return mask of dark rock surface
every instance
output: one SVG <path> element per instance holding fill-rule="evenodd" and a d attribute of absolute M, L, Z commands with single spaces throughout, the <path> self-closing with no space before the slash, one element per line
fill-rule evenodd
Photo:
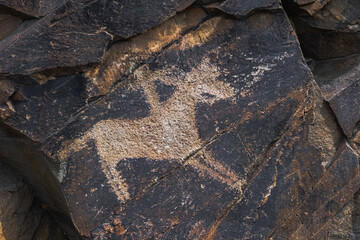
<path fill-rule="evenodd" d="M 360 229 L 358 191 L 360 187 L 359 162 L 360 145 L 359 116 L 360 108 L 359 10 L 357 1 L 278 0 L 248 1 L 244 0 L 204 1 L 147 1 L 35 1 L 0 1 L 4 13 L 0 20 L 6 27 L 0 34 L 0 144 L 0 158 L 25 177 L 46 214 L 27 226 L 24 233 L 3 226 L 0 213 L 0 231 L 33 236 L 37 239 L 107 239 L 332 239 L 357 235 Z"/>
<path fill-rule="evenodd" d="M 38 20 L 32 20 L 27 26 L 20 29 L 14 34 L 0 43 L 0 53 L 2 57 L 0 61 L 0 73 L 14 75 L 27 75 L 50 69 L 52 73 L 54 68 L 69 68 L 75 71 L 86 65 L 100 62 L 108 44 L 113 36 L 127 38 L 156 26 L 168 18 L 183 10 L 191 4 L 194 0 L 180 1 L 169 1 L 165 2 L 161 0 L 153 1 L 147 3 L 132 1 L 87 1 L 83 3 L 76 1 L 66 1 L 42 18 Z M 45 2 L 35 1 L 15 1 L 15 10 L 18 5 L 28 10 L 24 3 L 30 4 L 40 11 L 42 4 L 49 7 Z M 64 1 L 48 1 L 56 3 Z M 38 14 L 30 12 L 37 17 Z"/>
<path fill-rule="evenodd" d="M 13 240 L 52 240 L 50 239 L 66 240 L 62 230 L 44 210 L 39 203 L 34 197 L 34 193 L 33 192 L 23 178 L 7 166 L 2 162 L 0 162 L 0 233 L 0 239 Z"/>
<path fill-rule="evenodd" d="M 341 127 L 346 135 L 350 137 L 357 131 L 358 123 L 360 119 L 359 98 L 360 91 L 359 87 L 360 81 L 360 64 L 359 66 L 360 58 L 358 53 L 344 58 L 339 58 L 322 61 L 317 61 L 313 60 L 309 64 L 322 91 L 324 98 L 328 101 L 338 120 Z M 332 70 L 329 69 L 336 69 L 336 71 Z"/>
<path fill-rule="evenodd" d="M 10 0 L 1 0 L 0 2 L 0 6 L 4 6 L 11 9 L 13 11 L 27 15 L 33 17 L 38 18 L 46 15 L 57 8 L 66 3 L 68 1 L 62 0 Z"/>
<path fill-rule="evenodd" d="M 242 18 L 254 12 L 261 10 L 274 10 L 279 9 L 281 8 L 280 1 L 281 0 L 261 0 L 257 1 L 245 0 L 241 1 L 235 0 L 226 0 L 226 1 L 218 3 L 214 3 L 207 6 L 206 7 L 210 9 L 217 9 L 238 18 Z"/>
<path fill-rule="evenodd" d="M 289 16 L 292 19 L 297 31 L 298 36 L 301 43 L 304 55 L 313 59 L 322 60 L 348 56 L 349 55 L 359 53 L 360 49 L 360 18 L 360 2 L 357 0 L 349 0 L 345 1 L 341 0 L 318 0 L 303 5 L 295 2 L 301 2 L 294 0 L 284 0 L 283 3 L 288 9 Z"/>

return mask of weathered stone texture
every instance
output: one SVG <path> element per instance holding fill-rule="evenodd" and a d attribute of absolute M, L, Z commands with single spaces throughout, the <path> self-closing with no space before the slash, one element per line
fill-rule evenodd
<path fill-rule="evenodd" d="M 6 14 L 0 13 L 0 24 L 2 27 L 0 34 L 0 41 L 16 29 L 21 22 L 21 19 L 18 17 L 14 16 L 10 14 Z"/>
<path fill-rule="evenodd" d="M 57 224 L 54 224 L 54 220 L 47 215 L 34 198 L 34 194 L 24 179 L 7 166 L 1 162 L 0 165 L 0 240 L 41 240 L 60 239 L 58 240 L 66 239 L 62 231 Z M 43 225 L 46 220 L 47 224 Z"/>
<path fill-rule="evenodd" d="M 242 18 L 254 12 L 261 10 L 272 10 L 281 9 L 280 0 L 261 0 L 257 1 L 245 0 L 241 2 L 241 8 L 239 5 L 239 1 L 235 0 L 226 0 L 226 1 L 218 3 L 211 4 L 206 6 L 206 8 L 211 9 L 217 9 L 238 18 Z"/>
<path fill-rule="evenodd" d="M 345 134 L 350 138 L 356 131 L 358 126 L 357 125 L 360 119 L 359 99 L 360 67 L 359 62 L 360 58 L 358 54 L 347 57 L 322 61 L 314 61 L 310 62 L 310 66 L 320 87 L 322 90 L 324 98 L 328 101 L 336 116 Z M 335 71 L 331 69 L 337 69 Z"/>
<path fill-rule="evenodd" d="M 1 0 L 0 2 L 0 6 L 5 6 L 12 9 L 13 10 L 29 16 L 38 18 L 47 14 L 52 11 L 66 2 L 65 0 L 12 0 Z"/>
<path fill-rule="evenodd" d="M 349 0 L 345 1 L 341 0 L 320 0 L 314 1 L 305 5 L 297 5 L 295 0 L 284 0 L 283 3 L 288 7 L 290 16 L 297 29 L 299 39 L 302 44 L 302 49 L 305 55 L 311 58 L 319 60 L 329 59 L 341 57 L 345 57 L 349 55 L 359 53 L 360 49 L 360 23 L 359 19 L 360 13 L 360 2 L 357 0 Z"/>
<path fill-rule="evenodd" d="M 287 80 L 289 70 L 282 67 L 285 62 L 297 69 L 302 60 L 294 35 L 282 13 L 276 15 L 259 14 L 244 20 L 231 20 L 221 17 L 214 17 L 200 24 L 198 28 L 185 35 L 148 64 L 140 66 L 108 95 L 90 106 L 65 128 L 47 140 L 47 149 L 62 160 L 68 162 L 70 170 L 63 184 L 74 217 L 83 235 L 112 218 L 111 213 L 116 206 L 126 205 L 118 213 L 125 231 L 123 235 L 134 239 L 137 234 L 143 238 L 156 236 L 170 229 L 204 207 L 205 203 L 210 201 L 225 190 L 235 196 L 243 191 L 247 181 L 247 174 L 252 172 L 257 160 L 273 139 L 279 136 L 290 117 L 304 98 L 310 76 L 308 69 L 304 68 L 292 81 Z M 159 81 L 174 88 L 173 94 L 162 102 L 156 91 Z M 267 136 L 257 142 L 248 141 L 262 124 L 267 124 Z M 92 179 L 102 176 L 109 189 L 91 183 Z M 99 190 L 108 195 L 106 202 L 97 200 Z M 271 72 L 278 76 L 275 85 L 265 72 Z M 267 29 L 257 23 L 264 20 L 269 21 Z M 87 171 L 79 166 L 93 165 L 92 170 Z M 270 86 L 282 86 L 271 92 Z M 269 45 L 269 38 L 278 46 Z M 275 54 L 270 57 L 264 48 Z M 156 170 L 161 162 L 162 170 Z M 276 108 L 283 109 L 280 115 Z M 80 181 L 82 186 L 74 188 Z M 189 202 L 184 199 L 185 191 Z M 65 136 L 59 143 L 59 136 Z M 248 55 L 248 49 L 252 49 L 252 53 Z M 56 151 L 55 146 L 63 146 Z M 149 166 L 149 170 L 144 170 L 144 166 Z M 289 26 L 283 29 L 277 26 Z M 223 157 L 229 151 L 229 157 Z M 81 172 L 89 172 L 86 176 Z M 206 220 L 199 217 L 198 221 Z"/>
<path fill-rule="evenodd" d="M 179 11 L 189 6 L 194 0 L 180 1 L 172 1 L 164 2 L 160 0 L 148 2 L 123 1 L 88 1 L 85 3 L 74 1 L 68 1 L 59 6 L 58 8 L 39 20 L 32 20 L 28 27 L 19 29 L 18 33 L 4 40 L 0 46 L 0 53 L 2 56 L 0 60 L 0 73 L 15 75 L 26 75 L 54 68 L 75 68 L 76 71 L 89 64 L 100 62 L 105 52 L 105 49 L 113 36 L 118 36 L 123 38 L 127 38 L 156 26 Z M 21 5 L 29 2 L 37 6 L 39 1 L 23 1 Z"/>
<path fill-rule="evenodd" d="M 2 163 L 1 162 L 0 175 L 1 180 L 0 191 L 0 239 L 4 240 L 7 239 L 11 240 L 20 239 L 31 239 L 36 230 L 41 218 L 41 211 L 31 211 L 31 207 L 34 199 L 34 196 L 31 191 L 20 176 L 17 175 Z"/>
<path fill-rule="evenodd" d="M 62 239 L 64 233 L 68 239 L 330 239 L 355 236 L 360 225 L 357 193 L 360 187 L 359 160 L 360 147 L 359 114 L 359 9 L 355 0 L 344 1 L 290 0 L 234 1 L 193 0 L 183 1 L 111 1 L 94 0 L 90 1 L 51 1 L 45 6 L 42 1 L 3 1 L 9 21 L 0 19 L 8 25 L 0 37 L 0 148 L 0 157 L 25 177 L 49 215 L 38 220 L 35 239 Z"/>
<path fill-rule="evenodd" d="M 151 29 L 143 34 L 137 36 L 126 41 L 121 41 L 117 43 L 113 44 L 105 56 L 102 64 L 93 67 L 90 71 L 86 72 L 86 76 L 90 79 L 87 84 L 87 89 L 90 97 L 95 97 L 99 95 L 106 95 L 115 82 L 127 77 L 132 71 L 140 65 L 145 63 L 153 56 L 160 53 L 166 46 L 179 39 L 185 32 L 198 25 L 206 16 L 205 12 L 200 8 L 191 8 L 178 14 L 167 21 Z"/>

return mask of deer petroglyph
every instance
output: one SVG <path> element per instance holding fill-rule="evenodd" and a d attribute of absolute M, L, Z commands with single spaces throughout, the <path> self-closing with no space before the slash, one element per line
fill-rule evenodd
<path fill-rule="evenodd" d="M 204 59 L 199 66 L 186 73 L 181 71 L 176 76 L 169 74 L 169 70 L 151 71 L 144 66 L 133 73 L 136 78 L 129 88 L 135 90 L 142 89 L 151 108 L 149 115 L 143 118 L 134 120 L 120 119 L 103 120 L 98 122 L 85 134 L 64 147 L 62 154 L 67 154 L 81 148 L 88 140 L 94 140 L 100 157 L 103 171 L 119 200 L 123 202 L 129 199 L 128 187 L 125 181 L 116 169 L 117 163 L 123 159 L 142 158 L 160 161 L 165 160 L 182 162 L 185 157 L 195 150 L 201 148 L 202 144 L 195 124 L 196 104 L 201 103 L 206 103 L 210 105 L 219 100 L 225 99 L 231 102 L 235 100 L 236 91 L 227 83 L 217 80 L 219 73 L 216 65 L 212 65 L 208 59 Z M 202 172 L 206 172 L 221 181 L 230 184 L 237 180 L 237 176 L 226 166 L 221 166 L 217 163 L 211 163 L 206 167 L 195 161 L 188 161 L 190 165 Z M 155 81 L 160 81 L 165 84 L 174 86 L 175 90 L 171 97 L 162 103 L 156 91 Z M 207 161 L 211 162 L 212 158 L 208 156 Z M 216 175 L 210 172 L 222 172 Z M 212 171 L 208 166 L 212 166 Z"/>

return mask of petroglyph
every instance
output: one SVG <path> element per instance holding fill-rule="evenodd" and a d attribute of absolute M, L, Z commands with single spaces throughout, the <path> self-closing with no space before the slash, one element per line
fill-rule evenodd
<path fill-rule="evenodd" d="M 102 64 L 96 66 L 86 73 L 86 76 L 91 79 L 92 85 L 87 86 L 89 93 L 95 88 L 97 93 L 104 95 L 109 91 L 113 83 L 117 80 L 133 71 L 139 63 L 147 61 L 152 54 L 159 52 L 168 44 L 180 38 L 185 31 L 197 25 L 207 14 L 200 8 L 195 7 L 175 15 L 174 17 L 142 34 L 130 39 L 127 41 L 123 41 L 113 44 L 107 52 Z"/>
<path fill-rule="evenodd" d="M 145 66 L 135 71 L 136 80 L 130 84 L 129 91 L 142 89 L 151 108 L 149 116 L 135 120 L 113 119 L 99 121 L 83 136 L 70 143 L 64 144 L 64 150 L 58 155 L 63 159 L 70 153 L 82 149 L 88 140 L 94 140 L 100 157 L 103 170 L 119 200 L 123 202 L 129 198 L 128 187 L 125 181 L 116 169 L 117 163 L 123 159 L 142 158 L 161 161 L 162 160 L 182 162 L 186 156 L 195 150 L 201 148 L 202 144 L 195 124 L 196 104 L 201 103 L 206 103 L 210 105 L 219 100 L 235 101 L 236 90 L 228 84 L 218 80 L 219 72 L 216 65 L 212 65 L 208 59 L 203 59 L 200 65 L 187 73 L 177 69 L 172 69 L 156 71 L 151 71 Z M 214 163 L 210 155 L 206 157 L 207 167 L 196 161 L 188 161 L 190 165 L 201 172 L 205 173 L 222 182 L 231 185 L 238 179 L 228 166 L 224 166 L 219 162 Z M 164 102 L 160 102 L 155 82 L 160 80 L 165 84 L 176 86 L 172 96 Z"/>

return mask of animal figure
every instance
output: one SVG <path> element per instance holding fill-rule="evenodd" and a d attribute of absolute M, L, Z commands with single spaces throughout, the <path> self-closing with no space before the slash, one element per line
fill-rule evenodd
<path fill-rule="evenodd" d="M 116 165 L 121 159 L 142 158 L 160 161 L 165 160 L 182 162 L 188 155 L 202 147 L 195 122 L 196 104 L 203 103 L 211 104 L 223 99 L 234 101 L 236 92 L 229 84 L 217 80 L 219 73 L 216 65 L 212 65 L 208 59 L 203 59 L 200 65 L 186 73 L 181 71 L 175 77 L 172 70 L 151 71 L 144 66 L 134 72 L 136 79 L 129 87 L 134 90 L 142 89 L 151 108 L 149 116 L 136 120 L 120 119 L 103 120 L 98 122 L 85 134 L 64 148 L 64 152 L 68 153 L 80 149 L 88 140 L 94 140 L 100 157 L 103 170 L 119 200 L 123 202 L 129 199 L 128 186 L 125 181 L 116 169 Z M 206 152 L 207 166 L 191 159 L 188 163 L 198 170 L 230 185 L 239 178 L 227 167 L 217 162 Z M 173 86 L 175 92 L 166 100 L 161 102 L 156 90 L 156 85 L 160 80 L 162 84 Z"/>

